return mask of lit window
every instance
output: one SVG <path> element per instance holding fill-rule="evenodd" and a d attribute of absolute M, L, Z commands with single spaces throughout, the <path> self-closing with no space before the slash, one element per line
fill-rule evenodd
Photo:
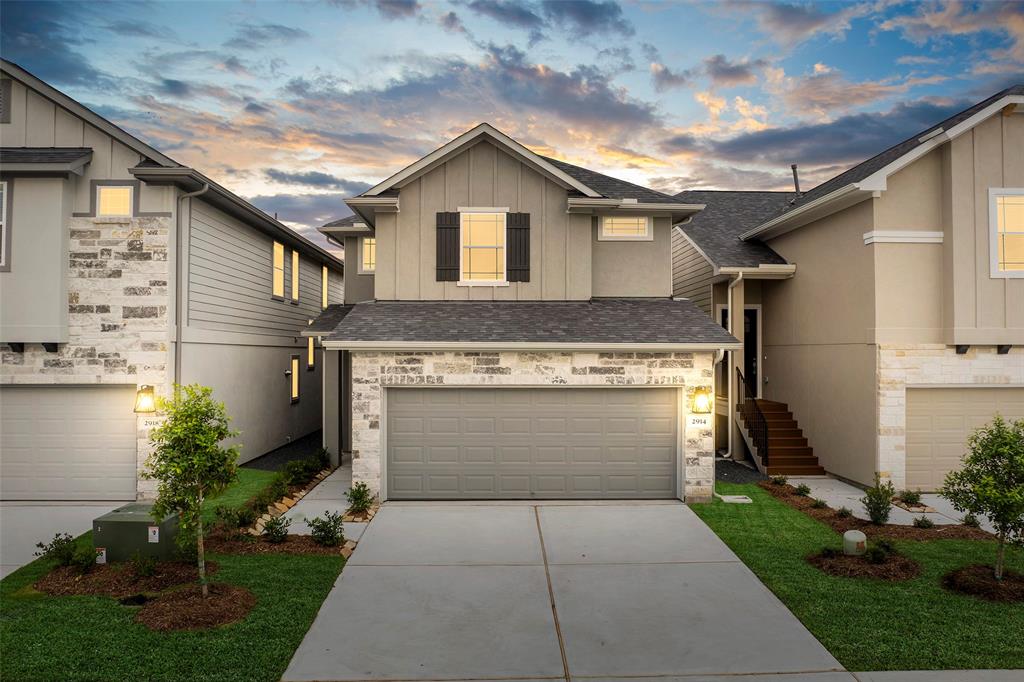
<path fill-rule="evenodd" d="M 461 282 L 505 282 L 505 262 L 506 213 L 474 213 L 461 213 Z"/>
<path fill-rule="evenodd" d="M 371 273 L 375 272 L 376 257 L 375 238 L 371 237 L 365 237 L 361 239 L 360 273 Z"/>
<path fill-rule="evenodd" d="M 992 250 L 992 277 L 1024 277 L 1024 189 L 996 189 L 991 191 L 992 200 L 990 209 L 993 213 L 991 222 L 994 242 Z"/>
<path fill-rule="evenodd" d="M 290 373 L 290 398 L 293 403 L 298 401 L 300 393 L 299 372 L 300 355 L 291 355 Z"/>
<path fill-rule="evenodd" d="M 329 273 L 327 266 L 322 266 L 321 280 L 322 292 L 322 308 L 328 308 L 328 295 Z"/>
<path fill-rule="evenodd" d="M 643 216 L 604 216 L 601 220 L 600 238 L 608 240 L 652 240 L 650 218 Z"/>
<path fill-rule="evenodd" d="M 7 209 L 8 193 L 8 182 L 0 182 L 0 268 L 6 269 L 9 265 L 9 252 L 8 254 L 9 242 Z"/>
<path fill-rule="evenodd" d="M 292 249 L 291 276 L 291 298 L 292 302 L 299 302 L 299 280 L 300 260 L 298 251 Z"/>
<path fill-rule="evenodd" d="M 284 297 L 284 245 L 278 242 L 274 242 L 273 247 L 273 268 L 272 291 L 273 297 L 283 299 Z"/>
<path fill-rule="evenodd" d="M 308 337 L 307 358 L 307 369 L 312 371 L 315 367 L 315 342 L 313 337 Z"/>
<path fill-rule="evenodd" d="M 133 196 L 134 188 L 130 186 L 97 186 L 97 206 L 96 215 L 103 217 L 131 217 L 133 213 Z"/>

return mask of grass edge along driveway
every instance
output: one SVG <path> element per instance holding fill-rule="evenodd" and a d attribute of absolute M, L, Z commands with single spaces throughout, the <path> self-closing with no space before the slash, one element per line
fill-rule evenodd
<path fill-rule="evenodd" d="M 940 540 L 922 542 L 904 541 L 895 543 L 900 551 L 921 563 L 923 573 L 915 579 L 897 583 L 827 576 L 806 562 L 805 557 L 827 546 L 841 548 L 841 536 L 817 521 L 788 506 L 755 485 L 716 483 L 718 493 L 750 495 L 755 504 L 696 503 L 690 507 L 741 559 L 771 589 L 833 655 L 849 670 L 905 670 L 994 668 L 1001 669 L 1024 668 L 1024 638 L 1017 636 L 1024 631 L 1024 606 L 992 603 L 947 591 L 939 584 L 943 575 L 956 568 L 973 563 L 992 564 L 995 556 L 995 542 Z M 1024 572 L 1024 552 L 1017 550 L 1008 552 L 1007 568 Z"/>
<path fill-rule="evenodd" d="M 36 592 L 30 586 L 51 569 L 50 561 L 37 560 L 11 574 L 0 583 L 0 679 L 29 681 L 72 680 L 279 680 L 345 563 L 340 556 L 214 555 L 207 556 L 221 566 L 212 579 L 246 587 L 257 596 L 257 606 L 242 622 L 209 631 L 164 633 L 153 632 L 133 622 L 134 611 L 106 597 L 54 597 Z M 270 480 L 274 473 L 241 468 L 239 480 L 220 497 L 210 500 L 204 511 L 204 517 L 220 504 L 238 507 Z M 91 543 L 91 533 L 85 533 L 78 541 Z"/>

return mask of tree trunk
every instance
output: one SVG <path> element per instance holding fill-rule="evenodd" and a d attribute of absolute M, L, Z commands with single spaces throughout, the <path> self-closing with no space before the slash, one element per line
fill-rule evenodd
<path fill-rule="evenodd" d="M 203 495 L 200 490 L 199 497 L 199 511 L 197 515 L 197 556 L 198 572 L 202 595 L 206 599 L 209 595 L 205 569 L 204 538 L 202 516 L 202 511 Z"/>
<path fill-rule="evenodd" d="M 999 535 L 998 542 L 997 557 L 995 569 L 995 578 L 997 581 L 1001 581 L 1003 576 L 1003 567 L 1005 559 L 1005 539 L 1003 535 Z"/>

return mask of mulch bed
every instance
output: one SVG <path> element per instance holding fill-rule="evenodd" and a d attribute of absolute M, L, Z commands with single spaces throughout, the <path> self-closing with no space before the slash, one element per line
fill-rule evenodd
<path fill-rule="evenodd" d="M 252 610 L 256 602 L 255 596 L 248 589 L 222 583 L 209 584 L 209 597 L 203 598 L 199 584 L 165 593 L 145 603 L 136 615 L 135 620 L 154 631 L 167 631 L 208 629 L 240 621 Z"/>
<path fill-rule="evenodd" d="M 853 517 L 841 518 L 831 507 L 814 508 L 812 497 L 797 495 L 795 487 L 788 485 L 777 485 L 765 480 L 757 485 L 788 505 L 824 523 L 840 534 L 848 530 L 860 530 L 869 538 L 882 538 L 898 540 L 916 540 L 920 541 L 942 539 L 975 540 L 993 540 L 993 536 L 985 530 L 959 525 L 943 525 L 937 524 L 931 528 L 921 528 L 896 524 L 874 525 L 870 521 Z"/>
<path fill-rule="evenodd" d="M 947 574 L 943 579 L 943 586 L 947 589 L 960 593 L 976 596 L 991 601 L 1015 603 L 1024 602 L 1024 575 L 1004 568 L 1002 581 L 996 581 L 994 577 L 994 566 L 975 564 L 970 565 Z"/>
<path fill-rule="evenodd" d="M 127 562 L 121 563 L 98 565 L 82 576 L 74 567 L 57 567 L 34 584 L 35 589 L 51 595 L 90 595 L 120 598 L 132 595 L 159 593 L 172 587 L 198 581 L 198 569 L 194 563 L 176 562 L 157 562 L 152 576 L 138 576 L 133 565 Z M 208 576 L 219 570 L 216 562 L 206 561 L 206 569 Z"/>
<path fill-rule="evenodd" d="M 830 575 L 841 577 L 862 577 L 894 582 L 913 578 L 920 574 L 920 565 L 911 559 L 899 554 L 892 555 L 884 562 L 880 564 L 875 564 L 868 561 L 862 556 L 848 556 L 841 553 L 835 556 L 828 557 L 818 554 L 807 557 L 807 561 L 820 570 Z"/>
<path fill-rule="evenodd" d="M 315 543 L 310 536 L 304 535 L 288 534 L 286 542 L 275 544 L 267 541 L 263 538 L 237 534 L 227 534 L 220 532 L 216 532 L 205 538 L 205 549 L 210 552 L 226 554 L 279 554 L 302 555 L 340 555 L 341 546 L 333 547 L 322 546 Z"/>

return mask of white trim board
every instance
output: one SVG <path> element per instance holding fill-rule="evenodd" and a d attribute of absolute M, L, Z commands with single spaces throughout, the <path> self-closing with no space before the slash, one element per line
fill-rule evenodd
<path fill-rule="evenodd" d="M 988 231 L 989 243 L 990 279 L 1017 279 L 1024 278 L 1024 271 L 1018 270 L 1000 270 L 998 260 L 998 247 L 996 235 L 998 234 L 998 220 L 996 208 L 997 198 L 1001 196 L 1024 196 L 1024 188 L 1012 188 L 990 187 L 988 191 L 988 201 L 987 208 L 989 215 L 989 227 Z"/>
<path fill-rule="evenodd" d="M 864 245 L 869 245 L 875 243 L 928 243 L 941 244 L 945 234 L 941 231 L 892 230 L 875 230 L 863 234 Z"/>
<path fill-rule="evenodd" d="M 562 352 L 575 351 L 662 352 L 715 352 L 721 349 L 728 350 L 741 350 L 743 345 L 736 343 L 598 343 L 591 342 L 569 343 L 547 342 L 456 342 L 434 341 L 362 341 L 324 340 L 323 347 L 332 350 L 378 351 L 415 351 L 438 350 L 467 351 L 492 350 L 492 351 L 547 350 Z"/>

